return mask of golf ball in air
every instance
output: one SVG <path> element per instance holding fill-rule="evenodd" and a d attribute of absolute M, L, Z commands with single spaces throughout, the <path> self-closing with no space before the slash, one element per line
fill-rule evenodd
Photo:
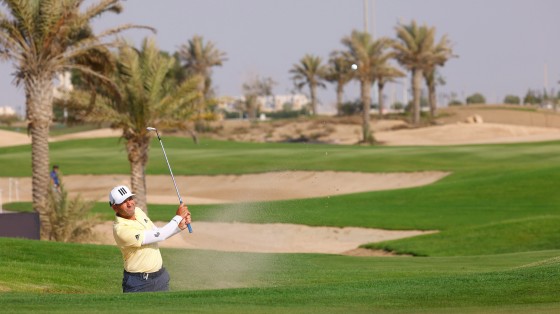
<path fill-rule="evenodd" d="M 355 70 L 359 67 L 355 64 L 352 64 L 351 67 L 354 71 Z"/>

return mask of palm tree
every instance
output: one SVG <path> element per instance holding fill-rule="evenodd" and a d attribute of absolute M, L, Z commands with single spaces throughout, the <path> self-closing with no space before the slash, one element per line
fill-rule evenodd
<path fill-rule="evenodd" d="M 314 56 L 307 53 L 300 61 L 298 64 L 294 64 L 290 72 L 292 75 L 292 79 L 297 88 L 300 89 L 307 85 L 310 89 L 311 103 L 311 115 L 317 115 L 317 87 L 325 87 L 324 81 L 327 70 L 326 66 L 322 64 L 322 59 L 318 56 Z"/>
<path fill-rule="evenodd" d="M 437 73 L 435 66 L 431 69 L 429 69 L 423 73 L 426 84 L 428 88 L 428 102 L 430 106 L 430 115 L 431 119 L 435 118 L 437 108 L 436 89 L 436 84 L 443 81 L 440 77 L 438 81 L 438 78 L 436 77 Z"/>
<path fill-rule="evenodd" d="M 386 57 L 385 51 L 389 46 L 389 40 L 384 38 L 379 39 L 374 41 L 368 32 L 353 31 L 351 35 L 343 38 L 342 43 L 349 49 L 346 53 L 350 62 L 357 65 L 355 77 L 360 83 L 362 106 L 362 141 L 365 143 L 373 143 L 375 140 L 370 128 L 371 89 L 379 67 L 383 64 Z"/>
<path fill-rule="evenodd" d="M 181 45 L 178 53 L 181 61 L 185 62 L 184 67 L 188 73 L 202 76 L 205 79 L 201 82 L 200 89 L 204 94 L 204 97 L 210 97 L 209 93 L 211 92 L 211 81 L 212 67 L 218 66 L 222 66 L 223 62 L 227 61 L 226 53 L 218 50 L 213 42 L 209 41 L 205 44 L 203 37 L 196 35 L 185 44 Z"/>
<path fill-rule="evenodd" d="M 205 43 L 202 36 L 195 35 L 184 44 L 179 47 L 179 59 L 184 62 L 183 66 L 187 72 L 187 76 L 197 75 L 203 78 L 198 85 L 198 90 L 203 94 L 198 105 L 198 117 L 196 120 L 195 129 L 190 131 L 195 142 L 198 143 L 198 137 L 195 131 L 202 129 L 204 120 L 213 118 L 213 114 L 203 111 L 208 108 L 206 99 L 211 98 L 213 93 L 212 86 L 212 67 L 221 66 L 227 60 L 225 52 L 219 51 L 211 40 Z"/>
<path fill-rule="evenodd" d="M 435 45 L 435 27 L 420 26 L 413 20 L 410 25 L 398 25 L 396 29 L 398 41 L 394 41 L 393 45 L 396 60 L 404 67 L 412 73 L 411 77 L 413 92 L 413 123 L 418 124 L 420 120 L 420 108 L 421 86 L 424 71 L 429 71 L 437 65 L 442 66 L 452 55 L 448 42 L 447 37 L 443 36 L 439 43 Z"/>
<path fill-rule="evenodd" d="M 203 97 L 197 89 L 202 78 L 198 76 L 191 76 L 178 86 L 172 73 L 174 68 L 175 59 L 160 52 L 153 40 L 144 39 L 140 50 L 122 44 L 117 57 L 117 68 L 113 78 L 117 94 L 110 91 L 105 91 L 95 97 L 95 106 L 89 106 L 92 100 L 88 91 L 77 91 L 72 95 L 71 106 L 81 110 L 81 116 L 85 121 L 110 123 L 112 128 L 121 130 L 131 168 L 131 187 L 136 196 L 138 206 L 147 210 L 146 197 L 145 168 L 148 162 L 150 139 L 155 135 L 145 129 L 149 126 L 159 129 L 172 127 L 186 130 L 188 122 L 196 115 L 198 101 Z"/>
<path fill-rule="evenodd" d="M 444 85 L 445 81 L 442 77 L 437 75 L 437 66 L 444 66 L 447 60 L 452 57 L 456 57 L 456 55 L 453 55 L 450 47 L 447 40 L 444 36 L 438 45 L 434 49 L 433 53 L 434 57 L 433 63 L 428 66 L 424 73 L 424 77 L 426 84 L 428 88 L 428 100 L 430 108 L 430 116 L 433 120 L 435 117 L 437 108 L 436 85 Z"/>
<path fill-rule="evenodd" d="M 352 69 L 352 65 L 344 55 L 341 51 L 335 51 L 330 55 L 327 71 L 325 78 L 328 81 L 336 84 L 336 91 L 337 101 L 336 103 L 337 115 L 342 115 L 342 109 L 344 86 L 353 79 L 354 75 L 354 70 Z"/>
<path fill-rule="evenodd" d="M 375 72 L 375 77 L 377 81 L 378 93 L 379 118 L 382 119 L 383 117 L 384 105 L 383 90 L 386 83 L 390 82 L 394 82 L 396 78 L 404 77 L 405 75 L 402 71 L 388 64 L 388 59 L 394 56 L 391 54 L 387 54 L 386 57 L 383 57 L 381 63 Z"/>
<path fill-rule="evenodd" d="M 122 9 L 120 0 L 106 0 L 91 4 L 85 9 L 81 9 L 84 0 L 42 0 L 40 1 L 1 1 L 7 10 L 7 15 L 0 14 L 0 58 L 13 62 L 15 69 L 15 81 L 17 85 L 23 84 L 26 100 L 26 114 L 29 122 L 28 129 L 32 139 L 32 196 L 34 209 L 40 213 L 43 235 L 49 231 L 48 219 L 44 209 L 49 181 L 49 157 L 48 134 L 52 119 L 53 81 L 56 74 L 68 70 L 75 70 L 95 76 L 101 76 L 91 67 L 82 61 L 87 60 L 86 56 L 93 53 L 98 54 L 109 53 L 105 48 L 111 44 L 108 40 L 125 29 L 139 27 L 134 25 L 125 25 L 107 30 L 96 35 L 90 26 L 91 21 L 107 12 L 120 13 Z"/>

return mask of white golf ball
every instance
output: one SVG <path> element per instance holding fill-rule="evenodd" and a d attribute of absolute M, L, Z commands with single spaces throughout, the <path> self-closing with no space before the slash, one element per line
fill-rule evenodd
<path fill-rule="evenodd" d="M 358 68 L 357 64 L 352 64 L 351 67 L 354 71 L 355 70 Z"/>

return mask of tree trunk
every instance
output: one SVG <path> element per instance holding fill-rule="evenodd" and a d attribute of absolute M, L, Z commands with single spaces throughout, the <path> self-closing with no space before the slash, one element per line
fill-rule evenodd
<path fill-rule="evenodd" d="M 364 79 L 361 83 L 361 95 L 363 107 L 362 110 L 362 135 L 363 135 L 362 139 L 364 143 L 373 143 L 374 139 L 370 129 L 370 118 L 371 96 L 371 82 Z"/>
<path fill-rule="evenodd" d="M 46 205 L 50 180 L 49 169 L 49 147 L 48 143 L 49 129 L 52 119 L 52 109 L 53 87 L 50 76 L 44 74 L 34 78 L 29 78 L 25 80 L 26 103 L 29 123 L 28 126 L 32 139 L 31 149 L 32 161 L 32 197 L 34 210 L 39 213 L 41 228 L 41 238 L 46 239 L 51 229 Z"/>
<path fill-rule="evenodd" d="M 412 76 L 413 98 L 413 125 L 419 125 L 420 121 L 420 113 L 421 107 L 420 109 L 421 97 L 421 88 L 423 73 L 421 69 L 412 69 Z"/>
<path fill-rule="evenodd" d="M 250 95 L 252 96 L 246 96 L 248 118 L 250 121 L 254 121 L 256 120 L 257 112 L 257 101 L 256 96 Z"/>
<path fill-rule="evenodd" d="M 342 116 L 343 112 L 342 111 L 343 93 L 343 85 L 339 83 L 337 86 L 336 95 L 337 102 L 336 104 L 337 114 L 338 116 Z"/>
<path fill-rule="evenodd" d="M 312 115 L 316 115 L 317 113 L 317 102 L 316 91 L 317 87 L 315 84 L 311 84 L 310 86 L 311 100 L 311 105 Z"/>
<path fill-rule="evenodd" d="M 126 147 L 127 149 L 128 157 L 131 167 L 131 189 L 135 196 L 136 206 L 140 208 L 147 213 L 148 211 L 146 195 L 145 168 L 148 160 L 149 148 L 149 137 L 136 137 L 124 135 L 127 140 Z"/>
<path fill-rule="evenodd" d="M 384 105 L 383 92 L 384 84 L 382 83 L 378 83 L 378 93 L 379 119 L 383 119 Z"/>
<path fill-rule="evenodd" d="M 437 107 L 436 88 L 435 83 L 428 86 L 429 96 L 430 111 L 431 119 L 434 120 L 436 116 Z"/>

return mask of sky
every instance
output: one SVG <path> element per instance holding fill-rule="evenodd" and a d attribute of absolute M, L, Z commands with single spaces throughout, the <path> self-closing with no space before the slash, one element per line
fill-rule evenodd
<path fill-rule="evenodd" d="M 277 84 L 272 91 L 276 94 L 290 94 L 295 90 L 289 71 L 306 53 L 322 57 L 325 62 L 332 51 L 345 49 L 340 40 L 355 30 L 364 31 L 364 0 L 129 0 L 123 2 L 124 10 L 120 15 L 106 14 L 95 20 L 94 27 L 98 31 L 127 23 L 147 25 L 158 29 L 156 34 L 141 30 L 126 31 L 123 37 L 138 45 L 145 36 L 154 37 L 160 49 L 173 53 L 195 35 L 201 36 L 228 56 L 222 67 L 213 68 L 213 83 L 218 96 L 241 96 L 241 85 L 256 76 L 272 78 Z M 450 59 L 439 71 L 446 83 L 438 88 L 438 94 L 455 95 L 462 101 L 468 96 L 478 92 L 483 94 L 489 103 L 499 103 L 509 94 L 523 97 L 529 89 L 560 91 L 560 17 L 560 0 L 367 0 L 368 29 L 376 38 L 385 37 L 395 38 L 395 28 L 399 22 L 407 24 L 412 21 L 436 28 L 436 39 L 447 34 L 457 58 Z M 11 106 L 22 112 L 24 101 L 23 88 L 13 85 L 13 68 L 10 63 L 0 63 L 0 107 Z M 405 90 L 410 95 L 410 73 L 407 78 L 386 87 L 384 92 L 388 100 L 402 101 Z M 334 112 L 335 85 L 328 84 L 319 92 L 320 112 Z M 358 83 L 351 83 L 345 90 L 344 101 L 352 101 L 360 97 Z"/>

